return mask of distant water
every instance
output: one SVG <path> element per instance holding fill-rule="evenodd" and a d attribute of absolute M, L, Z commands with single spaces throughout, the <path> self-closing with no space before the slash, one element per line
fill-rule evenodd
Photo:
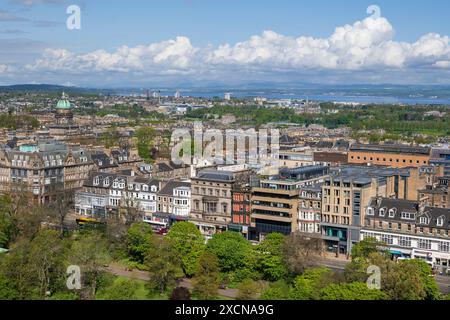
<path fill-rule="evenodd" d="M 261 97 L 269 99 L 308 99 L 313 101 L 332 102 L 341 102 L 375 104 L 400 104 L 415 105 L 419 104 L 434 105 L 450 105 L 450 90 L 446 89 L 416 89 L 412 88 L 408 89 L 404 88 L 380 88 L 336 90 L 324 89 L 234 89 L 218 89 L 179 89 L 180 93 L 184 96 L 203 98 L 212 98 L 216 97 L 223 98 L 225 93 L 231 93 L 232 98 L 244 98 Z M 175 92 L 173 89 L 160 90 L 162 96 L 173 96 Z M 129 91 L 120 93 L 125 95 L 136 94 L 143 94 L 143 91 Z"/>

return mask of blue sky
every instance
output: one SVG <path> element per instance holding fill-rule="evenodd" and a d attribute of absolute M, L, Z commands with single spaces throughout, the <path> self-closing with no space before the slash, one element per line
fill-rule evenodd
<path fill-rule="evenodd" d="M 135 85 L 159 82 L 169 83 L 206 83 L 210 82 L 233 83 L 257 81 L 351 83 L 448 83 L 450 66 L 449 22 L 450 2 L 446 0 L 425 1 L 383 0 L 374 1 L 356 0 L 341 1 L 247 0 L 175 0 L 158 1 L 136 0 L 121 1 L 93 0 L 2 0 L 0 6 L 0 84 L 32 82 L 103 86 Z M 72 4 L 80 6 L 82 29 L 69 31 L 66 27 L 66 7 Z M 371 19 L 365 10 L 374 3 L 381 8 L 381 17 Z M 345 27 L 339 33 L 337 27 Z"/>

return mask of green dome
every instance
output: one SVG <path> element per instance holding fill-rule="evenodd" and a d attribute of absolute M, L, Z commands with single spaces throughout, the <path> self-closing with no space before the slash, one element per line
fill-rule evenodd
<path fill-rule="evenodd" d="M 56 108 L 59 109 L 69 109 L 71 108 L 71 104 L 70 103 L 67 99 L 65 95 L 65 93 L 63 93 L 61 100 L 58 101 Z"/>

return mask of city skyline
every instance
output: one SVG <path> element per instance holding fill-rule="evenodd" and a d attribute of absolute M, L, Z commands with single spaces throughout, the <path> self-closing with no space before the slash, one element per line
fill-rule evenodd
<path fill-rule="evenodd" d="M 168 3 L 146 3 L 142 1 L 108 4 L 104 1 L 10 0 L 0 10 L 0 85 L 23 83 L 51 83 L 65 85 L 102 87 L 141 86 L 176 83 L 199 84 L 216 83 L 234 85 L 254 82 L 351 84 L 362 83 L 423 84 L 447 84 L 450 79 L 450 49 L 449 28 L 444 19 L 450 5 L 443 1 L 436 1 L 433 6 L 422 1 L 412 3 L 379 1 L 349 1 L 344 5 L 326 1 L 310 4 L 300 1 L 268 2 L 263 6 L 257 6 L 255 2 L 212 2 L 194 0 L 172 1 Z M 78 5 L 81 10 L 81 30 L 69 30 L 66 26 L 68 5 Z M 382 10 L 379 18 L 375 11 L 366 13 L 369 5 L 376 5 Z"/>

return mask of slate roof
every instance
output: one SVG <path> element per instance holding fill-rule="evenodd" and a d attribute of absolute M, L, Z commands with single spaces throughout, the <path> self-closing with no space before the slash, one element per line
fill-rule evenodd
<path fill-rule="evenodd" d="M 196 178 L 202 180 L 214 181 L 223 182 L 232 182 L 234 181 L 234 177 L 233 172 L 226 171 L 212 170 L 203 170 L 198 173 Z"/>
<path fill-rule="evenodd" d="M 191 183 L 178 181 L 174 180 L 171 180 L 160 190 L 158 194 L 160 195 L 173 196 L 173 190 L 180 187 L 189 188 L 191 187 Z"/>
<path fill-rule="evenodd" d="M 371 217 L 395 223 L 408 222 L 420 226 L 450 230 L 450 209 L 429 207 L 419 208 L 419 204 L 414 201 L 396 199 L 382 198 L 373 198 L 368 206 L 374 209 L 374 216 L 365 216 L 370 219 Z M 414 220 L 405 219 L 401 217 L 402 212 L 413 213 L 416 215 Z M 424 216 L 428 217 L 430 223 L 426 224 L 420 224 L 420 217 Z M 438 226 L 437 223 L 438 218 L 443 218 L 444 222 L 443 226 Z M 392 208 L 395 212 L 394 218 L 389 216 L 389 212 Z M 380 214 L 380 208 L 385 210 L 384 216 Z"/>

